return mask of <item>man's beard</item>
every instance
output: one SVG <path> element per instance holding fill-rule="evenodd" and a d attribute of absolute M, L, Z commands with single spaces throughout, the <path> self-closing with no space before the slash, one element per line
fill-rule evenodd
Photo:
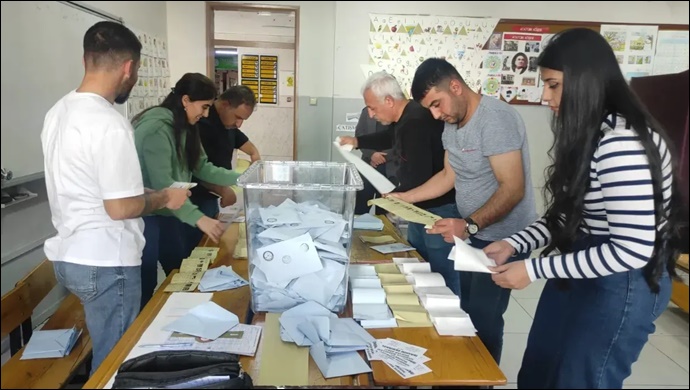
<path fill-rule="evenodd" d="M 114 100 L 116 104 L 124 104 L 128 99 L 134 86 L 135 85 L 131 85 L 125 92 L 121 92 Z"/>

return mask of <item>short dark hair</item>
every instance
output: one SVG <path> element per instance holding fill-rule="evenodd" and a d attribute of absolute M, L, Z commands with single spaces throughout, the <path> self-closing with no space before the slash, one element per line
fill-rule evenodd
<path fill-rule="evenodd" d="M 219 100 L 222 100 L 227 102 L 234 108 L 238 107 L 243 104 L 244 104 L 253 108 L 256 104 L 256 97 L 253 91 L 249 87 L 242 85 L 236 85 L 230 87 L 219 96 Z"/>
<path fill-rule="evenodd" d="M 83 41 L 84 57 L 87 67 L 92 66 L 96 68 L 106 67 L 120 64 L 127 61 L 132 60 L 136 62 L 140 59 L 142 45 L 135 34 L 122 24 L 110 21 L 102 21 L 95 24 L 86 31 Z"/>
<path fill-rule="evenodd" d="M 411 88 L 411 92 L 412 96 L 415 101 L 421 101 L 432 88 L 437 87 L 453 79 L 457 79 L 464 84 L 464 81 L 455 67 L 443 58 L 428 58 L 420 64 L 415 73 Z"/>

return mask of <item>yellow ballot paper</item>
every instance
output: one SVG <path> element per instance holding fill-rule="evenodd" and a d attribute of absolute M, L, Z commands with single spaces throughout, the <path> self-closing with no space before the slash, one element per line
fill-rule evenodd
<path fill-rule="evenodd" d="M 188 273 L 203 272 L 207 270 L 210 264 L 210 259 L 187 258 L 182 261 L 180 268 L 180 273 Z"/>
<path fill-rule="evenodd" d="M 374 267 L 378 275 L 379 274 L 401 274 L 400 270 L 397 268 L 396 264 L 392 263 L 385 263 L 381 264 L 375 264 Z"/>
<path fill-rule="evenodd" d="M 385 236 L 360 236 L 360 238 L 364 243 L 377 244 L 388 244 L 397 242 L 394 238 L 388 235 L 383 235 Z"/>
<path fill-rule="evenodd" d="M 399 273 L 395 274 L 387 274 L 382 273 L 378 274 L 378 276 L 379 280 L 380 279 L 383 286 L 387 285 L 396 284 L 409 284 L 405 276 Z"/>
<path fill-rule="evenodd" d="M 420 306 L 419 300 L 417 295 L 413 293 L 403 293 L 399 294 L 395 293 L 386 293 L 386 300 L 387 304 L 392 305 L 403 305 L 416 306 Z"/>
<path fill-rule="evenodd" d="M 171 284 L 183 284 L 193 282 L 199 283 L 202 277 L 204 272 L 185 272 L 183 273 L 181 272 L 174 275 L 171 281 Z"/>
<path fill-rule="evenodd" d="M 428 228 L 434 225 L 435 222 L 443 218 L 394 197 L 387 197 L 370 200 L 366 203 L 370 206 L 375 205 L 384 209 L 389 212 L 398 216 L 406 221 L 421 224 Z"/>
<path fill-rule="evenodd" d="M 390 294 L 406 294 L 410 293 L 410 294 L 414 293 L 414 290 L 412 285 L 408 284 L 389 284 L 391 285 L 386 285 L 382 286 L 387 295 Z"/>
<path fill-rule="evenodd" d="M 193 282 L 189 281 L 191 282 L 175 283 L 171 283 L 163 290 L 166 292 L 191 292 L 195 291 L 198 286 L 199 282 Z"/>
<path fill-rule="evenodd" d="M 389 305 L 391 310 L 392 310 L 399 327 L 428 327 L 433 326 L 428 317 L 427 311 L 422 306 L 402 305 Z"/>

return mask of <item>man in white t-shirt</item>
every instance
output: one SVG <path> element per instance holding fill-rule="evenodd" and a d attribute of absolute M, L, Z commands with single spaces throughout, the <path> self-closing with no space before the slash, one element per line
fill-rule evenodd
<path fill-rule="evenodd" d="M 45 177 L 53 224 L 57 231 L 56 236 L 46 240 L 44 247 L 47 258 L 53 262 L 57 280 L 80 299 L 84 307 L 87 327 L 93 344 L 92 374 L 96 370 L 139 313 L 141 288 L 140 267 L 144 244 L 142 216 L 160 208 L 179 208 L 190 194 L 185 189 L 167 189 L 155 192 L 144 189 L 131 124 L 114 108 L 113 103 L 124 104 L 136 82 L 142 45 L 131 31 L 122 25 L 114 22 L 99 22 L 90 28 L 83 38 L 85 75 L 78 89 L 69 93 L 57 102 L 46 115 L 41 136 L 45 165 Z"/>

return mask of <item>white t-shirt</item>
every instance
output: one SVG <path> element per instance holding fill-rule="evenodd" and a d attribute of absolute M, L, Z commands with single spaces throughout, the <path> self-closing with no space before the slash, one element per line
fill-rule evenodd
<path fill-rule="evenodd" d="M 132 126 L 107 100 L 98 95 L 73 91 L 57 102 L 46 115 L 41 136 L 44 158 L 46 183 L 53 224 L 58 232 L 56 236 L 45 241 L 44 250 L 49 260 L 104 267 L 127 266 L 139 266 L 145 241 L 143 234 L 144 224 L 141 218 L 116 221 L 110 218 L 104 207 L 104 200 L 124 198 L 142 195 L 144 190 L 140 166 L 134 142 Z"/>

